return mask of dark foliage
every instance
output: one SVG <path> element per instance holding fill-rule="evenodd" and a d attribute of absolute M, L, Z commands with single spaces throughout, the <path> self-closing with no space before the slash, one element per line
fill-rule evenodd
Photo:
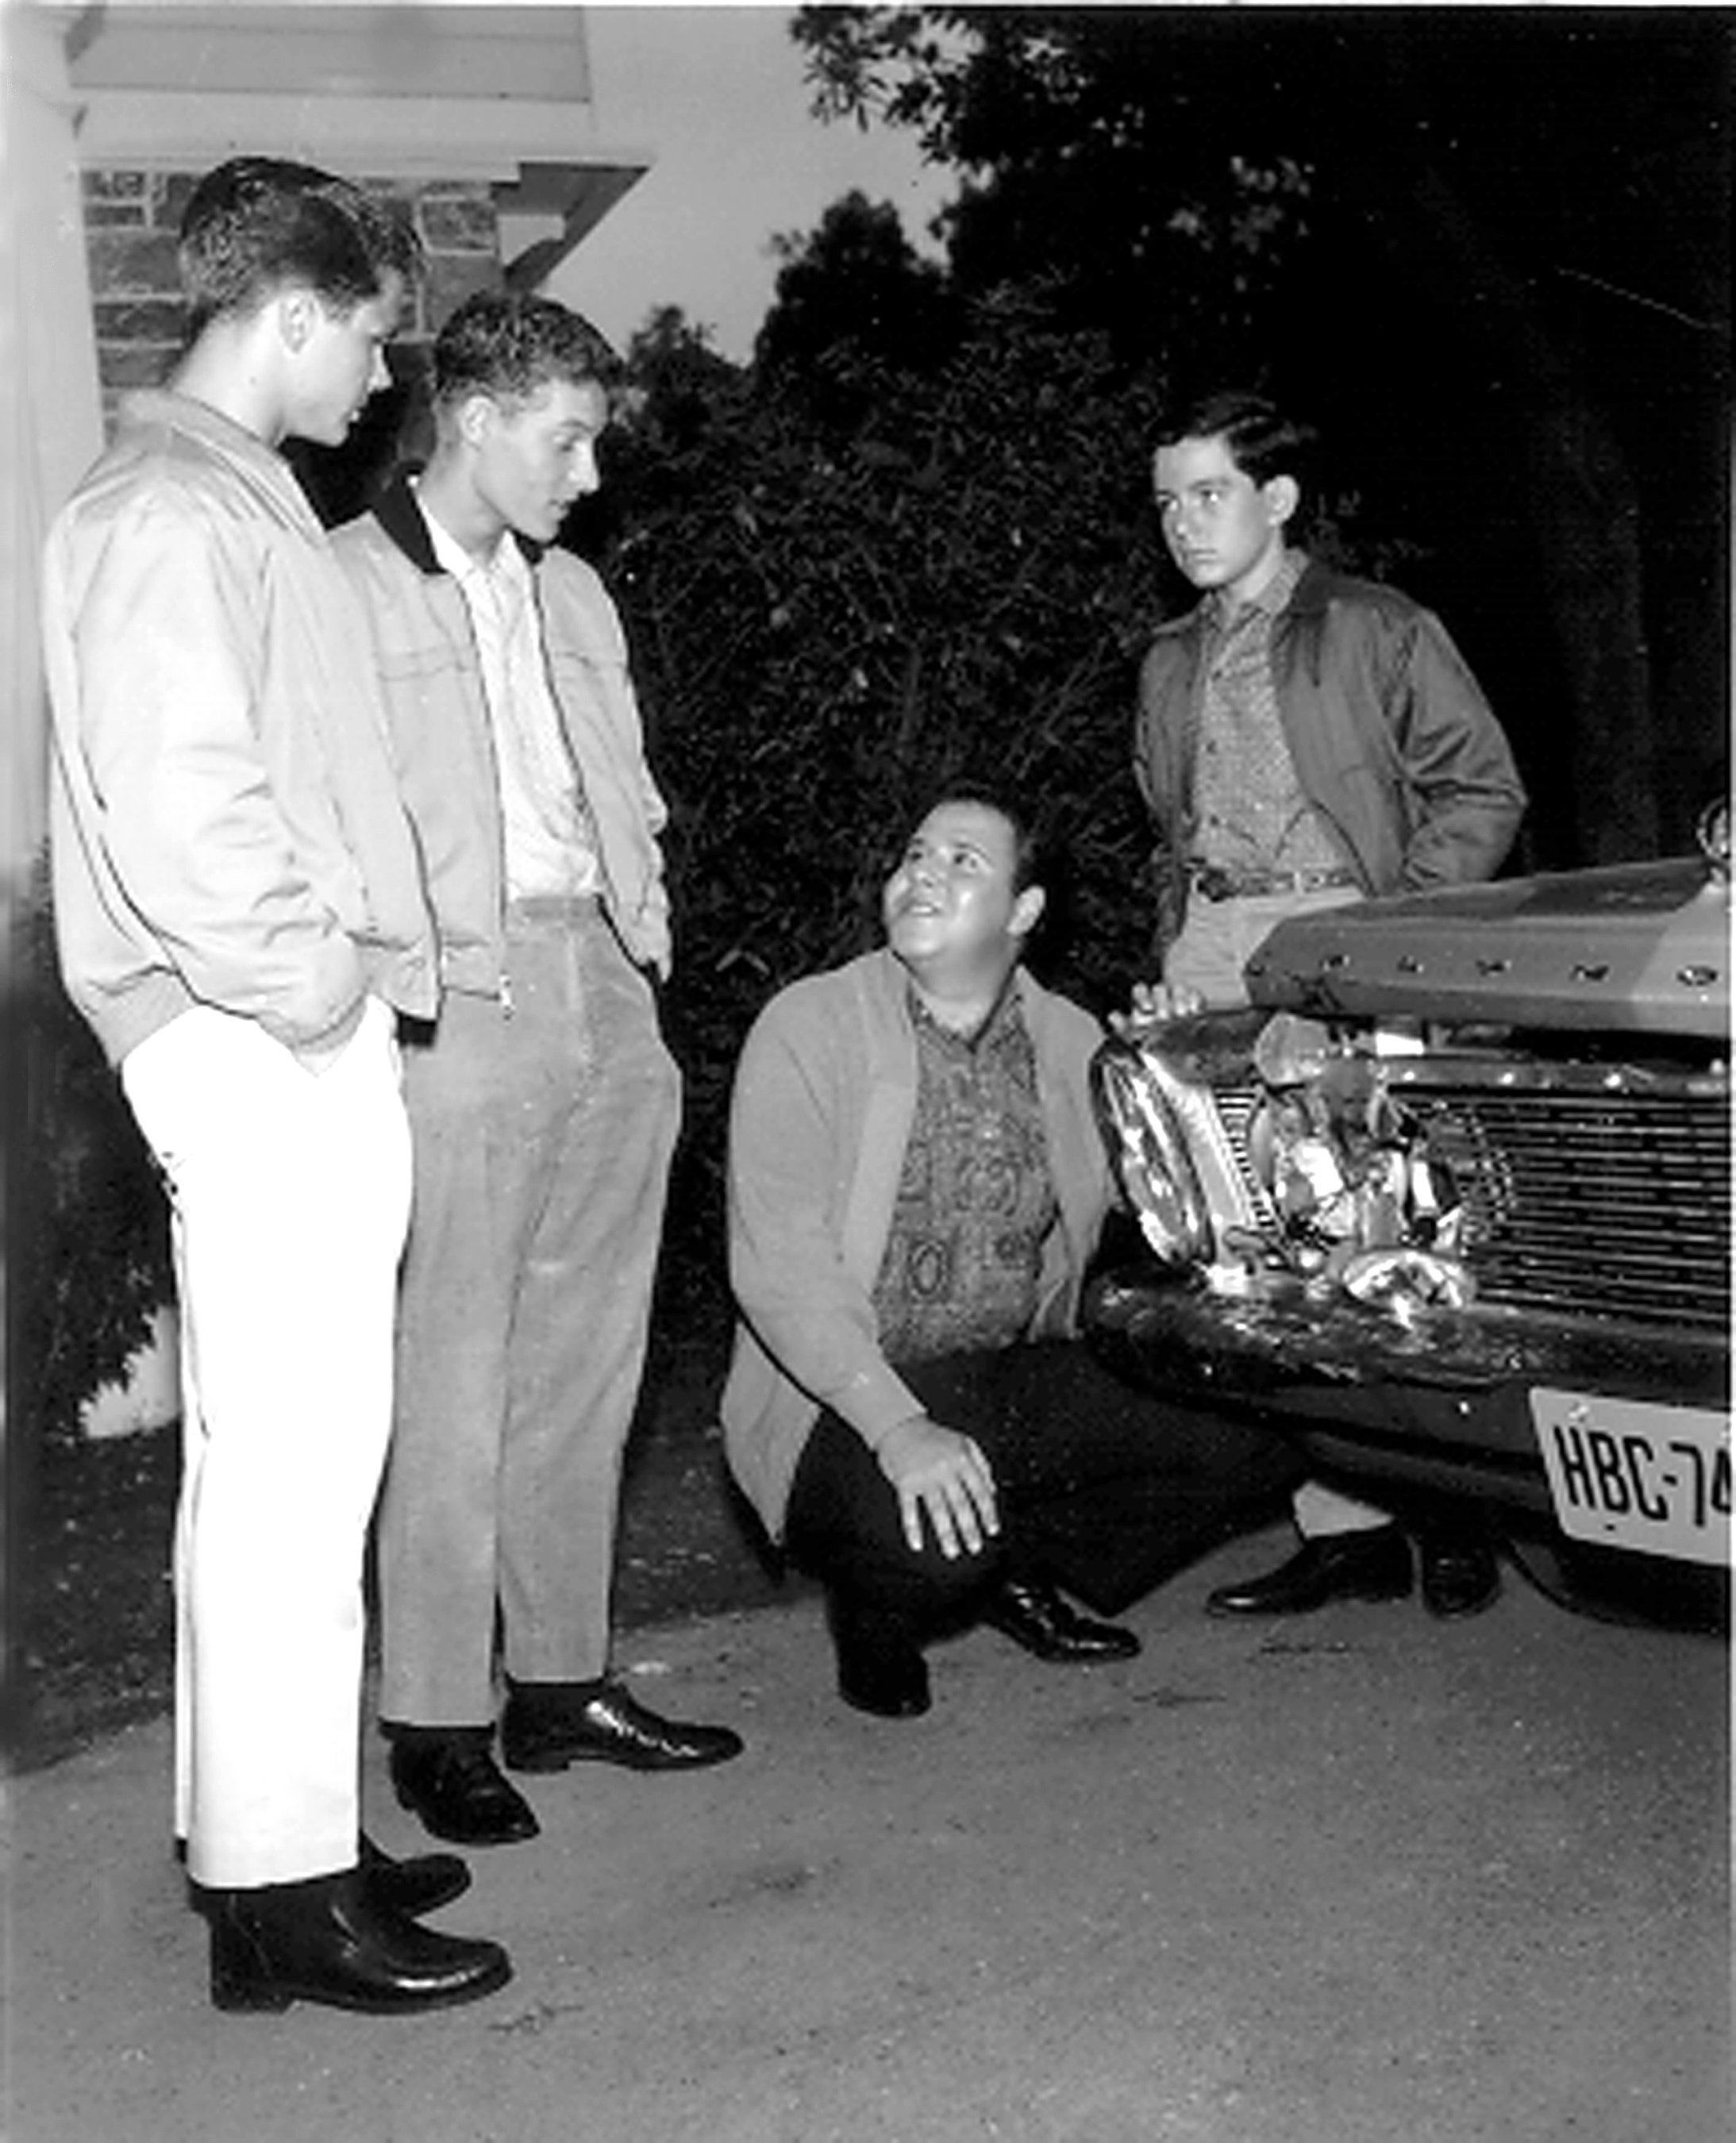
<path fill-rule="evenodd" d="M 937 265 L 917 258 L 894 208 L 852 191 L 827 210 L 814 234 L 777 241 L 783 260 L 773 304 L 755 344 L 754 365 L 763 384 L 807 405 L 819 423 L 850 425 L 873 417 L 874 393 L 887 374 L 934 372 L 949 361 L 966 324 L 966 311 L 954 285 Z"/>
<path fill-rule="evenodd" d="M 715 1219 L 728 1081 L 746 1025 L 776 987 L 872 942 L 880 882 L 915 810 L 945 781 L 990 770 L 1047 807 L 1071 866 L 1073 928 L 1053 949 L 1053 973 L 1094 1002 L 1120 1002 L 1145 963 L 1152 908 L 1144 880 L 1146 839 L 1130 775 L 1131 682 L 1163 583 L 1139 438 L 1156 384 L 1117 364 L 1101 336 L 1069 331 L 1038 293 L 1008 294 L 972 307 L 945 363 L 910 368 L 845 335 L 795 367 L 707 374 L 698 393 L 692 353 L 668 335 L 633 354 L 640 397 L 610 459 L 607 527 L 588 530 L 626 617 L 655 768 L 672 807 L 668 848 L 678 959 L 665 1012 L 689 1080 L 687 1199 Z"/>
<path fill-rule="evenodd" d="M 167 1204 L 151 1158 L 96 1041 L 62 991 L 53 955 L 52 918 L 46 894 L 40 890 L 26 913 L 19 975 L 7 1017 L 8 1047 L 23 1100 L 12 1121 L 19 1135 L 7 1163 L 7 1191 L 27 1254 L 10 1275 L 12 1421 L 25 1438 L 67 1438 L 76 1434 L 82 1403 L 104 1383 L 121 1378 L 131 1354 L 149 1337 L 151 1313 L 173 1296 Z"/>
<path fill-rule="evenodd" d="M 952 280 L 965 294 L 1040 276 L 1055 280 L 1065 316 L 1192 385 L 1256 379 L 1320 421 L 1379 524 L 1404 529 L 1419 552 L 1412 591 L 1442 611 L 1496 701 L 1534 790 L 1526 860 L 1557 866 L 1682 849 L 1723 764 L 1728 661 L 1724 563 L 1729 470 L 1732 28 L 1727 10 L 812 7 L 796 23 L 822 111 L 904 124 L 963 181 L 945 225 Z"/>
<path fill-rule="evenodd" d="M 678 949 L 665 1018 L 688 1079 L 688 1129 L 665 1250 L 676 1271 L 720 1269 L 720 1181 L 730 1077 L 749 1023 L 776 988 L 873 943 L 881 881 L 914 815 L 946 782 L 992 774 L 1035 811 L 1065 869 L 1036 966 L 1100 1012 L 1125 1003 L 1131 981 L 1148 975 L 1154 918 L 1147 829 L 1131 775 L 1132 709 L 1138 659 L 1166 603 L 1193 600 L 1166 564 L 1150 500 L 1146 448 L 1165 385 L 1159 369 L 1120 358 L 1106 333 L 1070 324 L 1058 285 L 1008 285 L 959 307 L 943 346 L 932 341 L 932 274 L 855 202 L 828 219 L 779 284 L 800 303 L 769 317 L 752 369 L 729 367 L 673 313 L 660 314 L 629 354 L 634 391 L 610 449 L 606 488 L 571 538 L 597 557 L 626 614 L 654 766 L 672 808 L 667 847 Z M 1323 500 L 1312 539 L 1325 553 L 1378 571 L 1402 549 L 1367 528 L 1353 499 Z M 867 326 L 848 304 L 866 256 L 875 302 Z M 912 328 L 899 329 L 901 275 Z"/>

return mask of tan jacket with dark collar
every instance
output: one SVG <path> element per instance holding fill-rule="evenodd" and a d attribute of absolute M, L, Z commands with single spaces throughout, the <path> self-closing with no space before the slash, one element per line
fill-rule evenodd
<path fill-rule="evenodd" d="M 403 790 L 421 846 L 439 934 L 442 984 L 475 994 L 497 994 L 504 972 L 505 854 L 500 790 L 479 657 L 462 587 L 437 562 L 423 513 L 406 480 L 398 482 L 375 510 L 336 532 L 336 551 L 367 613 Z M 667 811 L 645 761 L 641 725 L 618 614 L 595 570 L 571 553 L 527 543 L 553 695 L 598 834 L 606 908 L 631 958 L 666 977 L 671 959 L 668 903 L 658 839 Z"/>

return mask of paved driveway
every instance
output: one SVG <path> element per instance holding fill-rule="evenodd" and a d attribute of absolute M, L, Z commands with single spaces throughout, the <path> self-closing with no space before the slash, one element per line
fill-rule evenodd
<path fill-rule="evenodd" d="M 982 1631 L 936 1654 L 937 1710 L 913 1725 L 876 1725 L 838 1706 L 814 1599 L 633 1636 L 625 1648 L 649 1700 L 738 1722 L 751 1749 L 721 1770 L 650 1781 L 598 1769 L 527 1782 L 546 1825 L 536 1844 L 476 1858 L 477 1885 L 446 1920 L 508 1941 L 517 1977 L 492 2001 L 441 2017 L 381 2022 L 299 2007 L 280 2017 L 221 2017 L 205 2004 L 200 1925 L 184 1910 L 166 1838 L 167 1729 L 134 1730 L 14 1786 L 8 2143 L 1719 2143 L 1729 2112 L 1728 1652 L 1714 1640 L 1615 1629 L 1567 1616 L 1514 1578 L 1490 1615 L 1441 1626 L 1414 1606 L 1343 1606 L 1283 1627 L 1208 1622 L 1204 1591 L 1285 1550 L 1280 1531 L 1221 1550 L 1136 1613 L 1147 1651 L 1125 1668 L 1044 1668 Z M 413 1832 L 388 1799 L 377 1741 L 368 1751 L 370 1820 L 384 1843 L 406 1850 Z"/>

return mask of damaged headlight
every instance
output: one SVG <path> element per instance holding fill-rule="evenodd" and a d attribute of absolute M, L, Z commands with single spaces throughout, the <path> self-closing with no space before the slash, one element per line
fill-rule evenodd
<path fill-rule="evenodd" d="M 1189 1265 L 1208 1260 L 1213 1250 L 1209 1209 L 1177 1112 L 1148 1064 L 1130 1052 L 1105 1052 L 1096 1066 L 1100 1118 L 1110 1139 L 1111 1164 L 1150 1250 L 1165 1265 Z"/>
<path fill-rule="evenodd" d="M 1096 1059 L 1097 1103 L 1112 1162 L 1149 1248 L 1165 1265 L 1198 1267 L 1214 1290 L 1239 1294 L 1287 1276 L 1312 1287 L 1338 1288 L 1402 1319 L 1432 1308 L 1463 1308 L 1474 1291 L 1463 1258 L 1466 1209 L 1430 1112 L 1407 1095 L 1393 1073 L 1421 1048 L 1420 1038 L 1404 1032 L 1335 1034 L 1314 1021 L 1283 1013 L 1209 1016 L 1105 1047 Z"/>

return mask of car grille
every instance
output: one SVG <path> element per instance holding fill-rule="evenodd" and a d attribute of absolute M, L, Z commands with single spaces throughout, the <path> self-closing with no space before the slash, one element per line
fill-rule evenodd
<path fill-rule="evenodd" d="M 1420 1111 L 1428 1124 L 1431 1146 L 1452 1169 L 1466 1212 L 1466 1250 L 1481 1301 L 1528 1310 L 1607 1316 L 1625 1321 L 1727 1334 L 1730 1318 L 1730 1142 L 1729 1098 L 1726 1091 L 1498 1092 L 1481 1089 L 1432 1091 Z"/>

